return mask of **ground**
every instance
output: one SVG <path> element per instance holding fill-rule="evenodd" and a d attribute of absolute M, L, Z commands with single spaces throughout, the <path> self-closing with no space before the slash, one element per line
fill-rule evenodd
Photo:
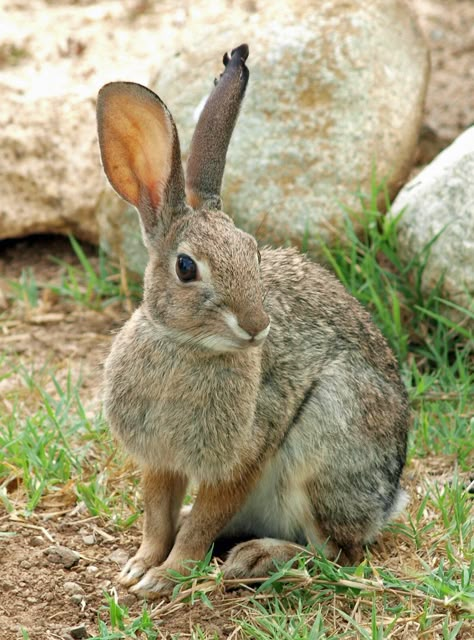
<path fill-rule="evenodd" d="M 99 394 L 101 366 L 113 334 L 122 324 L 139 297 L 140 285 L 106 265 L 93 246 L 74 250 L 69 240 L 52 235 L 0 243 L 0 450 L 7 453 L 0 461 L 0 637 L 5 640 L 82 637 L 115 638 L 141 637 L 224 638 L 455 638 L 472 639 L 472 558 L 469 486 L 472 451 L 472 361 L 466 353 L 466 335 L 426 324 L 410 330 L 411 348 L 402 356 L 410 383 L 414 428 L 404 484 L 412 498 L 407 512 L 398 523 L 388 529 L 358 570 L 345 571 L 321 560 L 318 571 L 307 570 L 302 558 L 299 567 L 258 593 L 253 585 L 221 584 L 212 565 L 197 571 L 196 585 L 186 582 L 177 598 L 146 606 L 116 584 L 118 568 L 137 547 L 141 535 L 139 474 L 117 449 L 100 417 Z M 471 1 L 412 0 L 432 50 L 432 78 L 428 92 L 425 122 L 432 130 L 425 134 L 419 158 L 422 162 L 474 121 L 472 90 L 474 38 L 474 5 Z M 134 17 L 129 32 L 145 23 L 154 3 L 137 2 L 126 5 Z M 80 557 L 54 556 L 49 549 L 58 544 L 78 553 Z M 452 342 L 442 371 L 442 353 L 435 340 Z M 28 2 L 14 2 L 9 7 L 28 16 Z M 91 3 L 71 1 L 69 11 Z M 107 28 L 113 30 L 116 17 L 113 11 Z M 418 348 L 426 340 L 426 356 Z"/>

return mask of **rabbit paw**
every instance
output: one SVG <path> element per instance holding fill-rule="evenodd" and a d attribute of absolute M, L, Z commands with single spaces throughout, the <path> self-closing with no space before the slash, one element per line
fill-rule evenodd
<path fill-rule="evenodd" d="M 128 587 L 138 582 L 143 575 L 149 570 L 152 565 L 147 559 L 137 554 L 126 563 L 119 575 L 119 582 L 124 586 Z"/>
<path fill-rule="evenodd" d="M 302 548 L 290 542 L 269 538 L 261 538 L 252 540 L 238 544 L 230 552 L 222 568 L 224 578 L 250 578 L 265 577 L 276 570 L 275 560 L 278 563 L 283 563 L 294 557 Z"/>
<path fill-rule="evenodd" d="M 168 594 L 172 591 L 176 584 L 169 576 L 166 568 L 163 566 L 149 569 L 139 582 L 132 587 L 130 591 L 137 595 L 151 599 L 155 599 Z"/>
<path fill-rule="evenodd" d="M 257 539 L 238 544 L 232 549 L 222 568 L 223 572 L 225 578 L 240 578 L 263 577 L 276 567 L 273 563 L 272 549 L 269 545 L 265 544 L 266 540 L 261 539 Z"/>

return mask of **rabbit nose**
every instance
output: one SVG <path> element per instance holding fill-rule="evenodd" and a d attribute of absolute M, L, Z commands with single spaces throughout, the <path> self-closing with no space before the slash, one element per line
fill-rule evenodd
<path fill-rule="evenodd" d="M 238 322 L 240 327 L 253 339 L 254 339 L 264 333 L 269 327 L 270 319 L 267 313 L 263 310 L 248 312 L 238 316 Z M 261 336 L 265 338 L 265 335 Z"/>

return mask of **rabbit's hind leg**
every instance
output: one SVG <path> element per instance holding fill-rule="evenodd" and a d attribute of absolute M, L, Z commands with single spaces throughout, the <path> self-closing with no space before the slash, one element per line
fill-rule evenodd
<path fill-rule="evenodd" d="M 278 565 L 284 564 L 304 550 L 302 546 L 292 542 L 271 538 L 259 538 L 243 542 L 235 546 L 230 552 L 222 568 L 223 573 L 225 578 L 254 578 L 267 577 L 270 573 L 275 571 Z"/>
<path fill-rule="evenodd" d="M 267 577 L 280 566 L 288 562 L 302 552 L 308 552 L 308 549 L 296 543 L 272 538 L 259 538 L 240 543 L 231 550 L 222 568 L 224 577 L 228 579 L 237 578 L 258 578 Z M 356 545 L 345 548 L 340 548 L 328 540 L 324 545 L 317 544 L 317 551 L 324 554 L 328 559 L 336 561 L 339 565 L 353 565 L 358 563 L 363 552 L 361 545 Z"/>

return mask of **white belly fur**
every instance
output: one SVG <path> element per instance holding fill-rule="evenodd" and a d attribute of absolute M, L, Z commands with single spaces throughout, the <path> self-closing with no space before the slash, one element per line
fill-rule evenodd
<path fill-rule="evenodd" d="M 311 504 L 305 488 L 309 475 L 302 470 L 291 472 L 288 467 L 288 458 L 280 451 L 276 456 L 270 459 L 257 485 L 240 510 L 222 532 L 221 536 L 250 536 L 279 538 L 304 544 L 308 542 L 319 544 L 324 542 L 315 534 L 311 515 Z"/>

